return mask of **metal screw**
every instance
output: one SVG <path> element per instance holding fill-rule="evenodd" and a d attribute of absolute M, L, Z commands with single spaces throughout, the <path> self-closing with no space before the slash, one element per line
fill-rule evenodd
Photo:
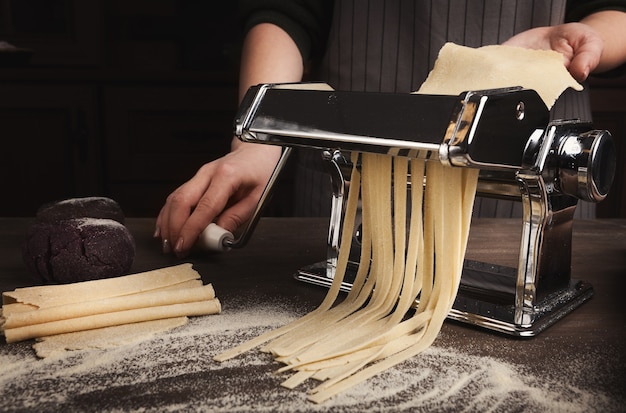
<path fill-rule="evenodd" d="M 524 119 L 525 113 L 525 106 L 523 101 L 521 101 L 517 104 L 516 109 L 516 119 L 520 121 Z"/>

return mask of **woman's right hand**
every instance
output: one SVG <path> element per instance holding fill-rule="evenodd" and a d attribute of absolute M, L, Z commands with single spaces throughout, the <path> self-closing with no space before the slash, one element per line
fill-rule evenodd
<path fill-rule="evenodd" d="M 213 221 L 228 231 L 234 231 L 249 220 L 280 156 L 281 148 L 277 146 L 237 142 L 233 142 L 233 150 L 223 157 L 202 166 L 192 178 L 172 192 L 168 197 L 157 218 L 154 237 L 161 238 L 164 253 L 174 252 L 179 257 L 185 256 L 196 241 L 200 233 Z"/>
<path fill-rule="evenodd" d="M 249 220 L 280 157 L 282 148 L 278 146 L 242 142 L 234 138 L 231 152 L 223 157 L 202 166 L 192 178 L 169 195 L 157 218 L 155 236 L 162 239 L 164 253 L 174 252 L 180 257 L 185 256 L 196 241 L 200 233 L 212 222 L 231 232 L 240 227 Z M 241 62 L 239 94 L 240 101 L 249 87 L 262 83 L 275 83 L 298 82 L 303 78 L 303 61 L 299 49 L 291 37 L 280 27 L 267 23 L 261 23 L 250 29 L 244 40 Z"/>

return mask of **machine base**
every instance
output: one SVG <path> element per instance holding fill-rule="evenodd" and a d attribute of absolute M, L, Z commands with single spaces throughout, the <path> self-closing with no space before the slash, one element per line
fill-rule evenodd
<path fill-rule="evenodd" d="M 513 268 L 466 260 L 457 297 L 447 318 L 518 337 L 533 337 L 563 317 L 593 296 L 593 288 L 589 283 L 571 279 L 569 285 L 543 298 L 528 316 L 533 322 L 527 325 L 521 325 L 515 322 L 515 287 L 517 270 Z M 300 269 L 294 276 L 296 280 L 329 288 L 333 279 L 327 275 L 327 261 L 322 261 Z M 350 261 L 341 289 L 346 292 L 350 290 L 358 265 Z"/>

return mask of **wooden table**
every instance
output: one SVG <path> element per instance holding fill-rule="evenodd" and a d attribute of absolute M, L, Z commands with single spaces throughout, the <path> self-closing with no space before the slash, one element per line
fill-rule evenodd
<path fill-rule="evenodd" d="M 592 407 L 604 411 L 626 411 L 626 326 L 625 322 L 626 260 L 626 220 L 576 221 L 574 227 L 572 276 L 592 283 L 595 297 L 545 331 L 532 339 L 517 339 L 450 321 L 446 323 L 432 349 L 356 389 L 318 406 L 305 401 L 306 388 L 289 391 L 278 386 L 283 378 L 271 374 L 279 365 L 265 354 L 256 352 L 239 361 L 216 364 L 210 356 L 231 345 L 268 328 L 281 314 L 293 318 L 312 310 L 324 298 L 325 289 L 300 283 L 291 278 L 296 269 L 325 258 L 326 220 L 306 218 L 263 218 L 248 247 L 222 254 L 197 253 L 187 258 L 207 281 L 212 283 L 223 305 L 223 314 L 191 321 L 189 329 L 207 329 L 207 333 L 194 336 L 191 345 L 185 327 L 147 342 L 118 349 L 85 351 L 59 360 L 37 359 L 28 342 L 7 345 L 0 337 L 0 410 L 75 411 L 145 410 L 268 411 L 317 411 L 331 408 L 335 411 L 457 411 L 464 407 L 477 412 L 493 406 L 495 411 L 589 411 Z M 483 219 L 473 222 L 467 258 L 502 264 L 515 263 L 518 250 L 517 238 L 521 225 L 517 220 Z M 21 218 L 0 218 L 0 291 L 6 291 L 32 284 L 21 259 L 20 243 L 30 220 Z M 181 263 L 177 258 L 161 255 L 158 242 L 152 238 L 153 219 L 128 219 L 127 225 L 136 239 L 137 251 L 133 273 Z M 263 319 L 249 331 L 237 331 L 239 316 Z"/>

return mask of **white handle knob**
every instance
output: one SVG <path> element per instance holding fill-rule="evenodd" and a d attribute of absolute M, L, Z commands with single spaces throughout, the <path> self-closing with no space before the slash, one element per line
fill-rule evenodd
<path fill-rule="evenodd" d="M 226 251 L 230 250 L 227 241 L 233 241 L 234 237 L 232 233 L 214 223 L 210 223 L 200 235 L 195 245 L 202 249 L 216 251 Z"/>

